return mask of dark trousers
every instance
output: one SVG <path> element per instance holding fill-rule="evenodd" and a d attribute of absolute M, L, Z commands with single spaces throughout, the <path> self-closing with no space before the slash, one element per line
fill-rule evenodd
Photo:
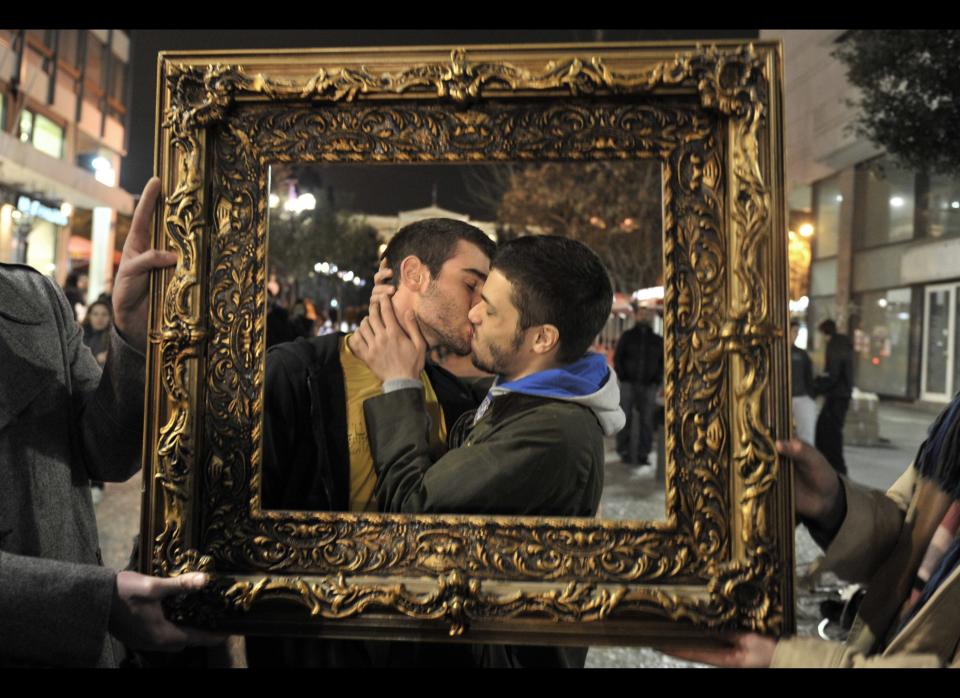
<path fill-rule="evenodd" d="M 653 441 L 654 431 L 654 413 L 657 385 L 644 385 L 625 382 L 620 384 L 621 398 L 620 404 L 627 418 L 626 424 L 616 437 L 617 451 L 626 463 L 647 463 Z"/>
<path fill-rule="evenodd" d="M 819 450 L 838 473 L 846 475 L 847 471 L 843 454 L 843 429 L 846 415 L 850 402 L 849 398 L 826 397 L 816 423 L 815 446 Z"/>

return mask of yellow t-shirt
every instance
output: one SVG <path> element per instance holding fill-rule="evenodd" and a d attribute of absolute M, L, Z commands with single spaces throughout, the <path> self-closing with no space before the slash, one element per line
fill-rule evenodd
<path fill-rule="evenodd" d="M 349 348 L 348 335 L 340 339 L 340 359 L 344 374 L 347 414 L 347 435 L 350 463 L 350 511 L 377 511 L 374 493 L 376 478 L 363 410 L 363 403 L 366 399 L 382 394 L 382 383 Z M 427 411 L 430 417 L 430 432 L 431 447 L 446 443 L 446 425 L 435 393 L 425 371 L 419 376 L 424 386 Z"/>

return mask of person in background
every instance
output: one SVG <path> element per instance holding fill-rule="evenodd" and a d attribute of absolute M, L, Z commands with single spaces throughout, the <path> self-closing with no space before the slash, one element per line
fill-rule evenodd
<path fill-rule="evenodd" d="M 293 306 L 290 317 L 290 323 L 295 337 L 311 337 L 315 335 L 314 328 L 314 320 L 308 317 L 307 305 L 305 299 L 297 299 Z"/>
<path fill-rule="evenodd" d="M 110 333 L 113 322 L 112 306 L 105 301 L 97 300 L 88 307 L 84 320 L 81 324 L 83 331 L 83 342 L 91 351 L 98 364 L 102 367 L 106 362 Z"/>
<path fill-rule="evenodd" d="M 843 454 L 843 429 L 852 394 L 853 382 L 853 349 L 851 341 L 846 335 L 838 333 L 836 323 L 828 319 L 819 324 L 818 329 L 827 339 L 824 373 L 816 378 L 814 383 L 817 394 L 825 397 L 816 425 L 815 440 L 816 447 L 839 474 L 845 475 L 847 471 Z"/>
<path fill-rule="evenodd" d="M 616 449 L 624 463 L 630 465 L 648 465 L 655 427 L 654 420 L 655 405 L 658 388 L 663 379 L 664 362 L 663 357 L 663 340 L 652 328 L 655 311 L 640 305 L 634 305 L 635 325 L 620 337 L 614 353 L 614 369 L 620 381 L 621 407 L 627 418 L 627 426 L 618 433 L 616 439 Z"/>
<path fill-rule="evenodd" d="M 793 412 L 796 434 L 799 439 L 809 444 L 813 444 L 815 440 L 816 406 L 814 398 L 815 390 L 812 362 L 807 352 L 796 345 L 801 323 L 797 320 L 792 320 L 790 325 L 791 331 L 791 390 Z"/>
<path fill-rule="evenodd" d="M 82 272 L 71 272 L 67 276 L 63 290 L 66 297 L 73 312 L 74 319 L 79 322 L 83 321 L 86 310 L 86 295 L 88 287 L 88 277 L 86 273 Z"/>

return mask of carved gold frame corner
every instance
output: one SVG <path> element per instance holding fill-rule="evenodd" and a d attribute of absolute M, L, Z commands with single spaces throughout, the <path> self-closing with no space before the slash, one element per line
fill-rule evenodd
<path fill-rule="evenodd" d="M 789 434 L 786 246 L 783 183 L 780 46 L 772 42 L 720 42 L 709 47 L 682 43 L 254 52 L 164 53 L 158 62 L 158 127 L 156 158 L 165 196 L 156 216 L 154 245 L 178 252 L 177 267 L 154 275 L 151 293 L 141 571 L 163 576 L 204 569 L 215 577 L 208 590 L 174 606 L 179 620 L 240 632 L 574 644 L 703 642 L 722 631 L 742 628 L 780 636 L 795 629 L 792 473 L 780 465 L 773 441 Z M 273 162 L 451 162 L 619 159 L 656 158 L 663 164 L 664 224 L 667 513 L 663 521 L 633 522 L 581 519 L 263 511 L 258 500 L 264 356 L 267 166 Z"/>

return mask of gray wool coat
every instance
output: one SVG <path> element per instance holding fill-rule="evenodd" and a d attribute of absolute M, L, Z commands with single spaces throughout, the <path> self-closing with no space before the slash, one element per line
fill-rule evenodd
<path fill-rule="evenodd" d="M 117 573 L 102 566 L 89 480 L 124 481 L 138 471 L 143 418 L 144 357 L 112 330 L 107 362 L 102 371 L 87 348 L 64 295 L 53 282 L 27 266 L 0 264 L 0 665 L 115 666 L 122 657 L 122 647 L 106 633 Z"/>

